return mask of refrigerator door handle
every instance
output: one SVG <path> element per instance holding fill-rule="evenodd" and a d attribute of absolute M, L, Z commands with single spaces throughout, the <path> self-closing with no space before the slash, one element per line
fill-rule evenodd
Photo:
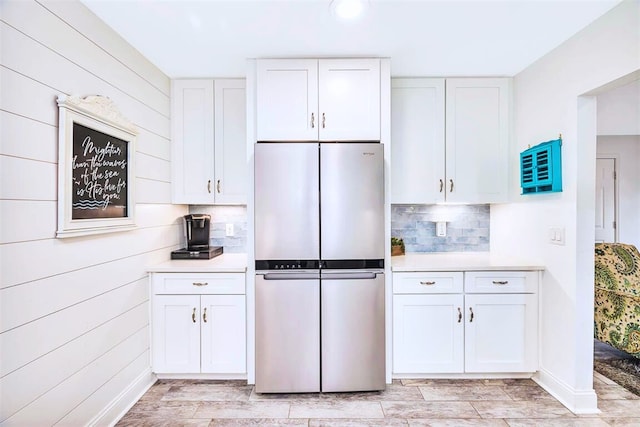
<path fill-rule="evenodd" d="M 306 280 L 319 279 L 320 277 L 318 273 L 267 273 L 263 275 L 264 280 Z"/>
<path fill-rule="evenodd" d="M 364 279 L 368 280 L 375 279 L 378 274 L 382 274 L 382 272 L 355 272 L 351 273 L 347 272 L 342 272 L 338 273 L 322 273 L 321 278 L 324 280 L 355 280 Z"/>

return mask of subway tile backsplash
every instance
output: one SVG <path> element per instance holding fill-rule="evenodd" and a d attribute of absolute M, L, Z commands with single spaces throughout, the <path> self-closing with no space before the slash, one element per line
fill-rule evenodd
<path fill-rule="evenodd" d="M 391 214 L 391 236 L 404 239 L 406 252 L 482 252 L 489 251 L 490 221 L 490 205 L 392 205 Z M 224 247 L 224 253 L 245 253 L 247 249 L 247 206 L 210 206 L 190 205 L 189 213 L 205 213 L 211 215 L 211 245 Z M 436 237 L 435 221 L 447 221 L 447 237 Z M 235 236 L 226 236 L 226 224 L 233 224 Z"/>
<path fill-rule="evenodd" d="M 213 246 L 222 246 L 225 253 L 247 253 L 247 211 L 246 206 L 215 206 L 191 205 L 189 208 L 189 213 L 196 214 L 209 214 L 211 218 L 210 244 Z M 234 236 L 226 236 L 226 224 L 233 224 L 234 232 Z"/>
<path fill-rule="evenodd" d="M 404 239 L 405 245 L 405 252 L 489 252 L 490 223 L 490 205 L 392 205 L 391 214 L 391 236 Z M 436 237 L 436 221 L 446 221 L 446 237 Z"/>

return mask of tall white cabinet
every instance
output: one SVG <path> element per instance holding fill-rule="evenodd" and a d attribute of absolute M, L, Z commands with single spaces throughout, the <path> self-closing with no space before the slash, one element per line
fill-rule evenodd
<path fill-rule="evenodd" d="M 392 173 L 391 202 L 397 204 L 420 203 L 428 204 L 444 202 L 465 203 L 493 203 L 506 201 L 508 194 L 508 154 L 509 120 L 511 104 L 511 84 L 509 78 L 449 78 L 443 79 L 421 78 L 393 78 L 392 83 Z"/>
<path fill-rule="evenodd" d="M 246 149 L 246 96 L 244 79 L 189 79 L 187 80 L 172 80 L 172 203 L 193 204 L 246 204 L 247 180 L 248 175 Z"/>
<path fill-rule="evenodd" d="M 256 108 L 257 113 L 256 133 L 258 141 L 380 141 L 380 59 L 376 58 L 342 59 L 267 59 L 257 60 L 256 79 Z"/>

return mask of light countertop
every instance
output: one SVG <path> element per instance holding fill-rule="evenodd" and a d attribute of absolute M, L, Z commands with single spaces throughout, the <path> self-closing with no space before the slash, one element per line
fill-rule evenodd
<path fill-rule="evenodd" d="M 245 273 L 247 269 L 247 258 L 246 254 L 229 253 L 230 254 L 223 253 L 223 254 L 208 260 L 195 259 L 179 260 L 173 260 L 146 267 L 149 272 L 177 273 L 186 272 L 196 273 L 237 272 Z"/>
<path fill-rule="evenodd" d="M 488 252 L 452 252 L 450 253 L 409 253 L 403 256 L 393 256 L 391 259 L 392 271 L 397 272 L 422 271 L 508 271 L 523 270 L 527 271 L 536 270 L 544 270 L 544 266 L 524 260 L 513 257 L 500 257 L 492 255 Z"/>

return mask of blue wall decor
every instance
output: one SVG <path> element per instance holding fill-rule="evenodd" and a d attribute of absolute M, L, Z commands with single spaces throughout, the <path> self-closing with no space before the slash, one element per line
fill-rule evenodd
<path fill-rule="evenodd" d="M 553 192 L 562 192 L 561 152 L 562 140 L 560 135 L 559 139 L 543 142 L 520 153 L 520 159 L 521 173 L 520 177 L 522 190 L 522 194 L 533 194 Z"/>

